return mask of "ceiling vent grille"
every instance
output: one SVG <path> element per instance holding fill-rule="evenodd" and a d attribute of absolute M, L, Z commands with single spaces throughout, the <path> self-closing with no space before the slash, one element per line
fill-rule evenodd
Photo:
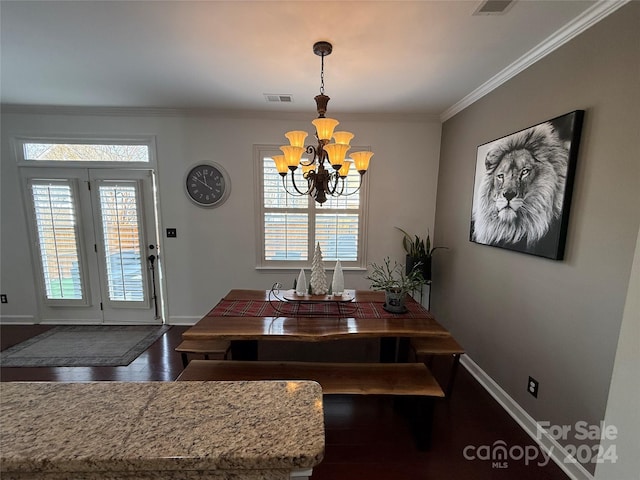
<path fill-rule="evenodd" d="M 272 103 L 292 103 L 293 99 L 292 95 L 288 94 L 264 94 L 266 101 Z"/>
<path fill-rule="evenodd" d="M 515 0 L 484 0 L 476 10 L 473 15 L 501 15 L 506 13 L 515 2 Z"/>

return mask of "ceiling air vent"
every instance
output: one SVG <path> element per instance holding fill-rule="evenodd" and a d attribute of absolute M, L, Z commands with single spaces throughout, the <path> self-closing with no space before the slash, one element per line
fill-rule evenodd
<path fill-rule="evenodd" d="M 500 15 L 506 13 L 509 9 L 515 2 L 515 0 L 484 0 L 472 15 Z"/>
<path fill-rule="evenodd" d="M 269 102 L 274 103 L 272 102 L 279 103 L 292 103 L 293 99 L 292 95 L 288 94 L 264 94 L 266 101 Z"/>

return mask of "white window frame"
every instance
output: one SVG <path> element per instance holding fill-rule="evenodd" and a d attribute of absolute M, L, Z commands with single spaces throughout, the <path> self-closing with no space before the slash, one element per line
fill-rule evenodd
<path fill-rule="evenodd" d="M 329 213 L 336 210 L 319 206 L 312 197 L 308 196 L 308 208 L 304 209 L 295 208 L 296 211 L 309 213 L 308 231 L 309 239 L 309 258 L 303 261 L 291 260 L 265 260 L 264 216 L 265 214 L 263 180 L 263 158 L 281 154 L 279 146 L 267 144 L 254 145 L 255 182 L 256 186 L 255 204 L 256 240 L 257 245 L 256 254 L 256 269 L 283 269 L 298 270 L 302 268 L 310 268 L 313 258 L 315 231 L 315 213 Z M 356 261 L 340 261 L 344 270 L 366 270 L 366 249 L 368 206 L 368 174 L 365 173 L 360 191 L 360 204 L 358 210 L 352 209 L 350 213 L 357 213 L 359 217 L 358 228 L 358 245 Z M 335 265 L 335 260 L 325 260 L 325 268 L 331 269 Z M 370 150 L 369 147 L 355 146 L 350 149 L 354 151 L 365 150 Z M 287 178 L 288 186 L 292 184 Z"/>

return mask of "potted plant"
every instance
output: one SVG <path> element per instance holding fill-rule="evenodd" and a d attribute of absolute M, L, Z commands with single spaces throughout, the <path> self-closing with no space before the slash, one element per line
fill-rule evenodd
<path fill-rule="evenodd" d="M 425 281 L 431 281 L 431 274 L 432 254 L 438 249 L 447 249 L 447 247 L 432 247 L 429 232 L 428 232 L 425 240 L 416 235 L 413 237 L 404 230 L 399 227 L 394 227 L 402 232 L 404 236 L 402 241 L 403 247 L 406 253 L 406 269 L 407 273 L 413 270 L 414 266 L 419 263 L 420 264 Z"/>
<path fill-rule="evenodd" d="M 407 274 L 405 266 L 394 261 L 393 267 L 388 256 L 384 260 L 383 265 L 371 264 L 371 273 L 365 278 L 371 281 L 371 289 L 385 292 L 385 304 L 383 308 L 388 311 L 394 313 L 402 313 L 406 312 L 405 299 L 407 293 L 420 289 L 426 283 L 418 264 Z"/>

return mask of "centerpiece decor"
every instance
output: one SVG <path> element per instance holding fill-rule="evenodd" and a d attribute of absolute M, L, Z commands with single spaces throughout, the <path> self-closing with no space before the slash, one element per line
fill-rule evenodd
<path fill-rule="evenodd" d="M 342 295 L 344 291 L 344 278 L 340 260 L 337 260 L 336 264 L 334 268 L 333 276 L 332 281 L 332 294 L 338 296 Z"/>
<path fill-rule="evenodd" d="M 393 313 L 405 313 L 407 309 L 405 302 L 406 295 L 410 292 L 419 290 L 426 282 L 417 263 L 409 273 L 406 273 L 405 266 L 394 261 L 393 267 L 388 256 L 384 260 L 383 265 L 371 264 L 372 272 L 365 278 L 371 281 L 371 289 L 385 292 L 385 303 L 383 307 L 386 310 Z"/>
<path fill-rule="evenodd" d="M 303 295 L 307 294 L 307 289 L 308 289 L 307 285 L 306 276 L 304 270 L 305 269 L 301 269 L 295 285 L 295 289 L 297 294 L 299 295 Z"/>
<path fill-rule="evenodd" d="M 322 253 L 319 242 L 317 243 L 312 262 L 312 268 L 310 282 L 311 294 L 316 295 L 325 295 L 328 293 L 329 289 L 322 257 Z"/>

